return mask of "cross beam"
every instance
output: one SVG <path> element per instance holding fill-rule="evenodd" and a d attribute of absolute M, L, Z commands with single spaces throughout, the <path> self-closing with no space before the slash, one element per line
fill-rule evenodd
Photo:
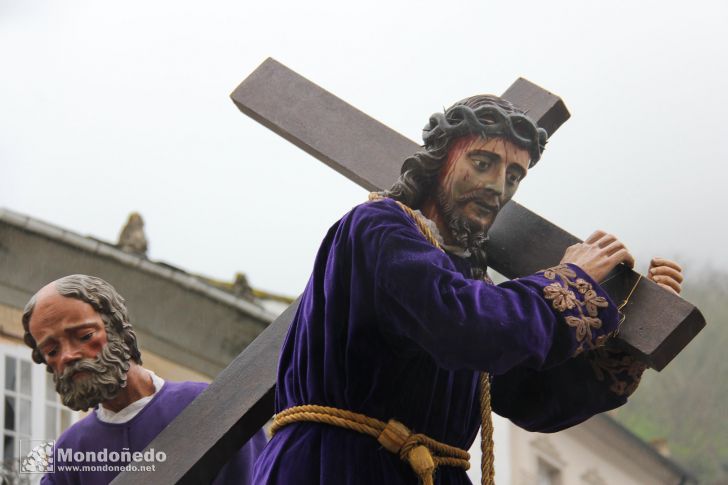
<path fill-rule="evenodd" d="M 380 123 L 272 59 L 268 59 L 232 93 L 233 102 L 246 114 L 370 191 L 388 188 L 398 177 L 402 160 L 419 149 L 418 145 Z M 149 446 L 167 453 L 167 462 L 157 464 L 154 481 L 161 484 L 210 482 L 222 465 L 272 416 L 278 354 L 298 305 L 298 300 L 278 318 L 223 371 L 204 393 L 182 412 Z M 660 371 L 706 325 L 702 315 L 693 305 L 642 278 L 624 311 L 626 315 L 618 344 Z M 510 278 L 527 275 L 558 263 L 566 247 L 580 241 L 575 237 L 512 200 L 503 207 L 490 232 L 489 263 L 496 271 Z M 522 109 L 551 135 L 570 115 L 558 97 L 523 79 L 518 79 L 502 96 Z M 615 302 L 622 302 L 640 276 L 623 266 L 614 271 L 603 285 Z M 114 479 L 115 484 L 133 484 L 148 477 L 142 472 L 127 472 Z"/>
<path fill-rule="evenodd" d="M 368 190 L 388 189 L 399 175 L 403 160 L 420 149 L 419 145 L 387 127 L 274 60 L 269 58 L 233 91 L 232 99 L 241 111 Z M 621 345 L 654 369 L 661 370 L 690 340 L 705 324 L 703 317 L 692 305 L 643 277 L 624 311 L 626 318 L 618 339 Z M 580 240 L 512 200 L 503 207 L 489 233 L 488 262 L 491 267 L 508 278 L 518 278 L 558 264 L 566 248 Z M 520 77 L 502 96 L 527 112 L 534 121 L 551 135 L 571 116 L 560 98 Z M 606 278 L 605 288 L 615 302 L 623 302 L 640 276 L 624 265 Z"/>

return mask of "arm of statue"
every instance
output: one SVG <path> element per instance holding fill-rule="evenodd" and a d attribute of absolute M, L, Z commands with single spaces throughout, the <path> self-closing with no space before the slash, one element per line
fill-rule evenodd
<path fill-rule="evenodd" d="M 544 370 L 517 368 L 494 378 L 491 386 L 492 406 L 495 412 L 510 419 L 516 424 L 530 431 L 553 432 L 578 424 L 596 414 L 621 406 L 636 389 L 646 366 L 627 353 L 612 349 L 607 345 L 584 353 L 557 366 Z M 680 267 L 676 262 L 656 257 L 651 263 L 647 277 L 669 290 L 679 294 L 683 278 Z"/>
<path fill-rule="evenodd" d="M 539 369 L 557 365 L 576 355 L 601 345 L 617 326 L 618 314 L 616 307 L 595 281 L 577 265 L 565 264 L 497 286 L 464 277 L 456 268 L 450 257 L 427 241 L 411 219 L 394 202 L 385 200 L 371 203 L 361 220 L 356 222 L 357 231 L 355 253 L 370 259 L 369 265 L 374 271 L 374 302 L 382 332 L 404 337 L 429 354 L 443 368 L 483 370 L 497 376 L 519 366 Z"/>
<path fill-rule="evenodd" d="M 540 432 L 555 432 L 578 424 L 596 414 L 616 408 L 624 404 L 629 396 L 637 387 L 645 366 L 627 355 L 601 348 L 586 352 L 560 365 L 541 371 L 520 367 L 493 378 L 491 386 L 491 404 L 494 412 L 509 419 L 515 424 L 529 431 Z"/>

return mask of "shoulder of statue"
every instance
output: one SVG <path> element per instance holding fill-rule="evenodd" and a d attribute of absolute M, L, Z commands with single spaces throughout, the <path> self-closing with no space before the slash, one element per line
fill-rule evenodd
<path fill-rule="evenodd" d="M 165 393 L 177 396 L 182 395 L 195 397 L 201 393 L 210 385 L 204 382 L 184 381 L 180 382 L 174 381 L 165 381 L 165 385 L 160 392 L 165 392 Z"/>
<path fill-rule="evenodd" d="M 370 198 L 366 201 L 355 206 L 344 218 L 350 217 L 357 221 L 365 222 L 371 219 L 377 221 L 389 220 L 393 222 L 404 222 L 409 219 L 401 207 L 400 203 L 391 198 L 385 197 L 381 197 L 372 198 L 370 193 Z"/>
<path fill-rule="evenodd" d="M 396 207 L 406 215 L 409 220 L 413 222 L 419 231 L 432 245 L 441 250 L 443 250 L 436 236 L 433 232 L 427 219 L 418 211 L 416 211 L 402 202 L 393 200 L 393 199 L 384 197 L 381 193 L 373 192 L 369 194 L 370 203 L 385 200 L 390 201 L 392 208 Z"/>

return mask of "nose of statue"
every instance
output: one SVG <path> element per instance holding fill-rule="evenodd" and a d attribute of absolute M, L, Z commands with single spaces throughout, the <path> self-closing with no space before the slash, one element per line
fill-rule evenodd
<path fill-rule="evenodd" d="M 69 366 L 75 363 L 81 359 L 80 351 L 76 348 L 71 346 L 64 346 L 61 348 L 59 360 L 58 358 L 59 372 L 61 373 Z"/>
<path fill-rule="evenodd" d="M 504 193 L 505 187 L 505 173 L 499 172 L 496 176 L 488 179 L 485 184 L 485 189 L 491 192 L 499 197 Z"/>

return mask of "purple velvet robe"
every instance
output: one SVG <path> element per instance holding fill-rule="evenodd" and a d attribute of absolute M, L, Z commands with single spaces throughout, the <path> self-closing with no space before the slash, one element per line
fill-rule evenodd
<path fill-rule="evenodd" d="M 626 399 L 611 390 L 605 375 L 625 377 L 625 369 L 602 372 L 600 380 L 586 355 L 617 326 L 617 309 L 600 287 L 575 265 L 565 266 L 498 285 L 469 279 L 469 262 L 433 247 L 396 203 L 388 199 L 358 205 L 330 229 L 318 253 L 315 266 L 282 349 L 276 393 L 277 412 L 295 405 L 318 404 L 350 410 L 385 421 L 395 418 L 414 431 L 468 450 L 479 428 L 478 372 L 489 371 L 492 377 L 492 409 L 528 430 L 555 431 L 582 421 L 596 413 L 621 405 Z M 277 432 L 255 465 L 255 484 L 417 484 L 417 480 L 410 467 L 369 436 L 324 424 L 294 423 Z M 463 469 L 441 466 L 436 472 L 436 484 L 470 484 Z"/>
<path fill-rule="evenodd" d="M 113 424 L 100 421 L 94 411 L 64 432 L 56 442 L 54 453 L 56 461 L 55 472 L 46 474 L 41 481 L 42 484 L 67 484 L 92 485 L 109 484 L 120 472 L 115 470 L 109 471 L 80 471 L 62 470 L 67 466 L 104 466 L 104 462 L 70 461 L 64 460 L 60 449 L 69 449 L 73 452 L 99 451 L 106 449 L 107 453 L 127 451 L 141 451 L 187 406 L 208 386 L 204 383 L 188 382 L 172 382 L 166 381 L 163 387 L 139 413 L 126 423 Z M 213 483 L 218 484 L 237 484 L 246 485 L 256 483 L 251 480 L 252 466 L 266 443 L 265 435 L 261 430 L 224 466 Z M 124 465 L 130 462 L 106 460 L 108 465 Z M 148 472 L 148 483 L 154 483 L 154 472 Z M 144 465 L 152 465 L 156 462 L 145 462 Z"/>

